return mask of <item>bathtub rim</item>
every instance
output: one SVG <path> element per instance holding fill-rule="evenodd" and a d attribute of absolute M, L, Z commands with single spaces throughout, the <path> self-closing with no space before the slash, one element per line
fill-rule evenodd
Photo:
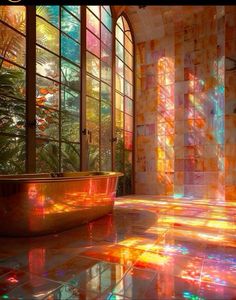
<path fill-rule="evenodd" d="M 3 183 L 9 182 L 10 183 L 32 183 L 39 182 L 37 183 L 51 182 L 55 182 L 60 181 L 58 182 L 77 181 L 87 180 L 89 179 L 98 180 L 102 178 L 120 177 L 124 176 L 124 174 L 120 172 L 116 172 L 96 171 L 83 171 L 79 172 L 57 172 L 63 175 L 64 176 L 54 177 L 50 174 L 52 173 L 38 173 L 24 174 L 20 174 L 14 175 L 16 174 L 8 175 L 0 175 L 0 184 Z M 75 176 L 69 176 L 70 174 L 72 175 L 73 174 Z M 56 172 L 55 172 L 56 175 L 58 173 Z"/>

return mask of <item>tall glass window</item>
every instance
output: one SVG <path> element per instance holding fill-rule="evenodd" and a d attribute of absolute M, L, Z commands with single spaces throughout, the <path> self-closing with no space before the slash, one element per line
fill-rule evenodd
<path fill-rule="evenodd" d="M 88 143 L 88 164 L 89 170 L 111 170 L 112 167 L 111 156 L 112 114 L 112 32 L 112 21 L 111 12 L 109 6 L 87 6 L 86 11 L 86 126 L 88 130 L 88 134 L 89 138 Z"/>
<path fill-rule="evenodd" d="M 80 170 L 80 69 L 80 6 L 38 6 L 36 12 L 36 98 L 36 120 L 37 124 L 36 131 L 36 164 L 37 172 L 48 172 L 61 170 L 66 171 L 76 171 Z"/>
<path fill-rule="evenodd" d="M 24 6 L 0 6 L 0 174 L 23 173 L 25 172 L 25 145 L 25 137 L 26 133 L 25 128 L 25 121 L 26 105 L 25 92 L 26 62 L 25 58 L 26 44 L 26 10 Z"/>
<path fill-rule="evenodd" d="M 133 130 L 133 42 L 130 28 L 124 16 L 118 18 L 115 30 L 113 33 L 113 21 L 110 6 L 98 6 L 94 5 L 81 7 L 77 5 L 48 5 L 27 7 L 26 6 L 0 6 L 0 152 L 0 174 L 15 174 L 29 172 L 48 172 L 89 170 L 94 171 L 102 170 L 107 171 L 114 169 L 125 173 L 125 180 L 119 184 L 120 194 L 132 192 Z"/>
<path fill-rule="evenodd" d="M 132 172 L 133 150 L 133 120 L 134 114 L 133 109 L 134 105 L 133 84 L 133 54 L 134 50 L 132 37 L 130 28 L 124 16 L 121 16 L 117 21 L 115 33 L 115 50 L 116 48 L 115 63 L 116 68 L 115 72 L 115 129 L 117 140 L 115 148 L 115 170 L 123 172 L 126 175 L 119 181 L 119 194 L 129 194 L 132 190 Z"/>

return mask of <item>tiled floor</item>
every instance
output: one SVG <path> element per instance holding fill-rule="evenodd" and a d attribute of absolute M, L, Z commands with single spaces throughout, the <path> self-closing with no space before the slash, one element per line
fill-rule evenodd
<path fill-rule="evenodd" d="M 150 196 L 132 196 L 117 199 L 113 214 L 77 228 L 59 234 L 35 238 L 0 238 L 0 298 L 5 299 L 107 299 L 111 300 L 126 299 L 167 299 L 188 299 L 197 300 L 204 299 L 221 300 L 225 299 L 236 300 L 236 204 L 220 202 L 214 203 L 202 200 L 178 199 Z"/>

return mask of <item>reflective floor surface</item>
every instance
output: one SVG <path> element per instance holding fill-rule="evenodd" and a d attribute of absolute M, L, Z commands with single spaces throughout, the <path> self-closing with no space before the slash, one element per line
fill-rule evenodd
<path fill-rule="evenodd" d="M 165 197 L 145 196 L 131 196 L 116 199 L 114 213 L 85 225 L 55 235 L 51 235 L 34 238 L 0 238 L 0 299 L 77 299 L 81 300 L 96 299 L 118 300 L 123 299 L 138 299 L 142 300 L 151 299 L 182 299 L 201 300 L 205 299 L 220 300 L 226 299 L 236 300 L 236 203 L 217 202 L 213 203 L 205 200 L 179 199 Z"/>

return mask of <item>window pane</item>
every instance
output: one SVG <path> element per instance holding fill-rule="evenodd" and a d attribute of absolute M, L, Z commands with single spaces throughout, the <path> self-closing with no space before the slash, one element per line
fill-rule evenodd
<path fill-rule="evenodd" d="M 116 40 L 116 54 L 123 62 L 124 60 L 124 49 L 122 45 Z"/>
<path fill-rule="evenodd" d="M 25 102 L 21 101 L 13 100 L 13 99 L 6 96 L 0 95 L 0 132 L 2 132 L 14 134 L 25 135 L 25 113 L 26 109 L 25 106 Z"/>
<path fill-rule="evenodd" d="M 72 112 L 79 112 L 80 110 L 80 94 L 62 85 L 61 88 L 61 109 L 64 110 Z"/>
<path fill-rule="evenodd" d="M 125 47 L 128 52 L 132 55 L 133 55 L 133 45 L 129 38 L 125 35 Z"/>
<path fill-rule="evenodd" d="M 133 98 L 133 88 L 126 80 L 125 83 L 125 95 L 126 95 L 131 98 Z"/>
<path fill-rule="evenodd" d="M 119 26 L 116 26 L 116 38 L 123 46 L 124 44 L 124 34 L 122 30 L 121 30 Z"/>
<path fill-rule="evenodd" d="M 99 99 L 100 88 L 99 81 L 96 80 L 89 76 L 86 76 L 86 91 L 87 95 L 97 99 Z"/>
<path fill-rule="evenodd" d="M 102 43 L 101 44 L 101 60 L 105 62 L 110 66 L 111 66 L 112 60 L 112 51 Z"/>
<path fill-rule="evenodd" d="M 126 65 L 128 65 L 130 69 L 133 69 L 133 58 L 125 49 L 125 61 Z"/>
<path fill-rule="evenodd" d="M 133 84 L 133 73 L 126 65 L 125 68 L 125 79 L 129 81 L 130 84 Z"/>
<path fill-rule="evenodd" d="M 61 55 L 68 59 L 77 64 L 80 64 L 80 45 L 74 41 L 70 38 L 62 34 L 61 37 Z"/>
<path fill-rule="evenodd" d="M 36 14 L 42 17 L 50 23 L 57 27 L 59 27 L 59 6 L 53 5 L 44 5 L 42 6 L 36 6 Z"/>
<path fill-rule="evenodd" d="M 78 115 L 74 115 L 66 111 L 62 111 L 61 114 L 61 129 L 62 139 L 67 142 L 79 142 L 80 140 L 80 116 Z"/>
<path fill-rule="evenodd" d="M 79 144 L 69 143 L 62 143 L 61 146 L 61 152 L 62 168 L 63 172 L 79 171 L 80 169 L 80 146 Z"/>
<path fill-rule="evenodd" d="M 117 129 L 116 132 L 117 141 L 115 147 L 115 169 L 122 172 L 124 168 L 124 161 L 123 157 L 124 153 L 124 145 L 123 134 L 123 130 L 121 130 Z"/>
<path fill-rule="evenodd" d="M 100 6 L 94 5 L 89 5 L 87 6 L 100 20 Z"/>
<path fill-rule="evenodd" d="M 133 118 L 130 116 L 126 114 L 125 115 L 125 130 L 128 131 L 132 132 L 133 130 Z"/>
<path fill-rule="evenodd" d="M 101 83 L 101 100 L 102 100 L 110 104 L 111 104 L 111 87 L 108 85 L 104 83 Z"/>
<path fill-rule="evenodd" d="M 61 12 L 61 30 L 71 36 L 71 37 L 79 42 L 80 42 L 80 22 L 69 13 L 66 10 L 62 9 Z"/>
<path fill-rule="evenodd" d="M 79 91 L 80 89 L 80 68 L 62 59 L 61 60 L 61 82 L 73 89 Z"/>
<path fill-rule="evenodd" d="M 106 10 L 102 7 L 101 8 L 101 20 L 104 25 L 111 31 L 112 29 L 112 21 L 111 17 Z"/>
<path fill-rule="evenodd" d="M 117 56 L 116 58 L 116 71 L 120 76 L 124 77 L 124 64 Z"/>
<path fill-rule="evenodd" d="M 51 142 L 40 139 L 36 139 L 36 172 L 42 173 L 49 172 L 47 173 L 54 172 L 58 172 L 59 166 L 59 143 L 55 142 Z"/>
<path fill-rule="evenodd" d="M 0 95 L 4 95 L 14 97 L 14 98 L 25 99 L 25 70 L 16 66 L 5 61 L 0 59 L 0 75 L 1 79 L 0 90 Z"/>
<path fill-rule="evenodd" d="M 89 164 L 88 166 L 89 170 L 95 171 L 99 171 L 99 149 L 98 145 L 96 145 L 90 144 L 89 147 L 88 156 L 88 160 Z"/>
<path fill-rule="evenodd" d="M 95 145 L 99 145 L 99 101 L 96 100 L 88 97 L 86 99 L 86 121 L 87 127 L 91 132 L 90 140 L 89 143 Z"/>
<path fill-rule="evenodd" d="M 109 14 L 111 17 L 111 10 L 109 5 L 105 5 L 102 7 L 106 9 L 106 10 Z"/>
<path fill-rule="evenodd" d="M 99 78 L 100 76 L 100 60 L 96 57 L 88 52 L 86 54 L 86 68 L 87 72 L 88 72 L 93 75 Z"/>
<path fill-rule="evenodd" d="M 133 115 L 133 101 L 130 99 L 126 97 L 125 98 L 125 112 L 131 115 Z"/>
<path fill-rule="evenodd" d="M 87 28 L 97 36 L 100 37 L 100 23 L 98 19 L 87 9 L 87 15 L 86 13 L 87 18 L 87 22 L 86 24 Z"/>
<path fill-rule="evenodd" d="M 56 109 L 58 109 L 59 105 L 59 84 L 51 80 L 49 80 L 40 76 L 36 76 L 36 102 L 38 106 L 47 106 Z"/>
<path fill-rule="evenodd" d="M 116 120 L 115 124 L 116 122 L 116 127 L 122 129 L 123 129 L 123 112 L 120 112 L 122 111 L 116 109 Z"/>
<path fill-rule="evenodd" d="M 86 44 L 87 50 L 88 50 L 97 56 L 100 57 L 100 40 L 94 35 L 90 32 L 91 31 L 86 30 Z"/>
<path fill-rule="evenodd" d="M 36 133 L 37 137 L 46 137 L 58 140 L 59 138 L 59 133 L 58 129 L 59 123 L 59 113 L 49 108 L 41 107 L 37 106 L 36 109 Z"/>
<path fill-rule="evenodd" d="M 37 44 L 41 45 L 51 51 L 57 54 L 59 54 L 59 30 L 52 26 L 42 19 L 38 17 L 37 16 L 36 23 L 36 40 Z"/>
<path fill-rule="evenodd" d="M 116 93 L 115 96 L 115 102 L 116 108 L 122 111 L 123 111 L 123 101 L 124 103 L 123 98 L 123 96 L 118 93 Z"/>
<path fill-rule="evenodd" d="M 0 136 L 0 153 L 1 151 L 0 160 L 0 173 L 3 174 L 16 174 L 25 173 L 25 140 L 24 138 L 14 137 L 9 137 L 1 135 Z"/>
<path fill-rule="evenodd" d="M 122 93 L 124 92 L 124 81 L 122 77 L 117 74 L 116 75 L 116 89 Z"/>
<path fill-rule="evenodd" d="M 102 62 L 101 65 L 102 69 L 101 70 L 101 79 L 109 84 L 111 84 L 111 78 L 112 74 L 111 73 L 111 69 L 106 63 Z"/>
<path fill-rule="evenodd" d="M 0 24 L 0 56 L 8 59 L 20 65 L 25 66 L 25 37 L 18 33 L 1 23 Z"/>
<path fill-rule="evenodd" d="M 13 27 L 17 30 L 23 32 L 21 33 L 25 33 L 26 23 L 26 11 L 25 6 L 9 5 L 0 5 L 0 19 L 7 23 L 8 24 Z"/>
<path fill-rule="evenodd" d="M 132 150 L 132 142 L 133 134 L 129 132 L 125 132 L 125 149 L 130 150 Z"/>
<path fill-rule="evenodd" d="M 65 5 L 64 7 L 69 11 L 76 17 L 79 19 L 80 19 L 80 6 L 76 5 L 75 6 L 71 5 Z"/>
<path fill-rule="evenodd" d="M 101 23 L 101 39 L 104 44 L 111 49 L 112 47 L 112 35 L 110 31 L 105 28 L 107 27 L 104 27 Z"/>
<path fill-rule="evenodd" d="M 104 170 L 111 170 L 111 106 L 106 104 L 102 102 L 101 105 L 101 169 Z"/>
<path fill-rule="evenodd" d="M 49 77 L 55 80 L 59 81 L 59 58 L 55 55 L 54 55 L 49 52 L 45 50 L 40 47 L 36 47 L 36 72 L 41 75 L 44 76 Z"/>

